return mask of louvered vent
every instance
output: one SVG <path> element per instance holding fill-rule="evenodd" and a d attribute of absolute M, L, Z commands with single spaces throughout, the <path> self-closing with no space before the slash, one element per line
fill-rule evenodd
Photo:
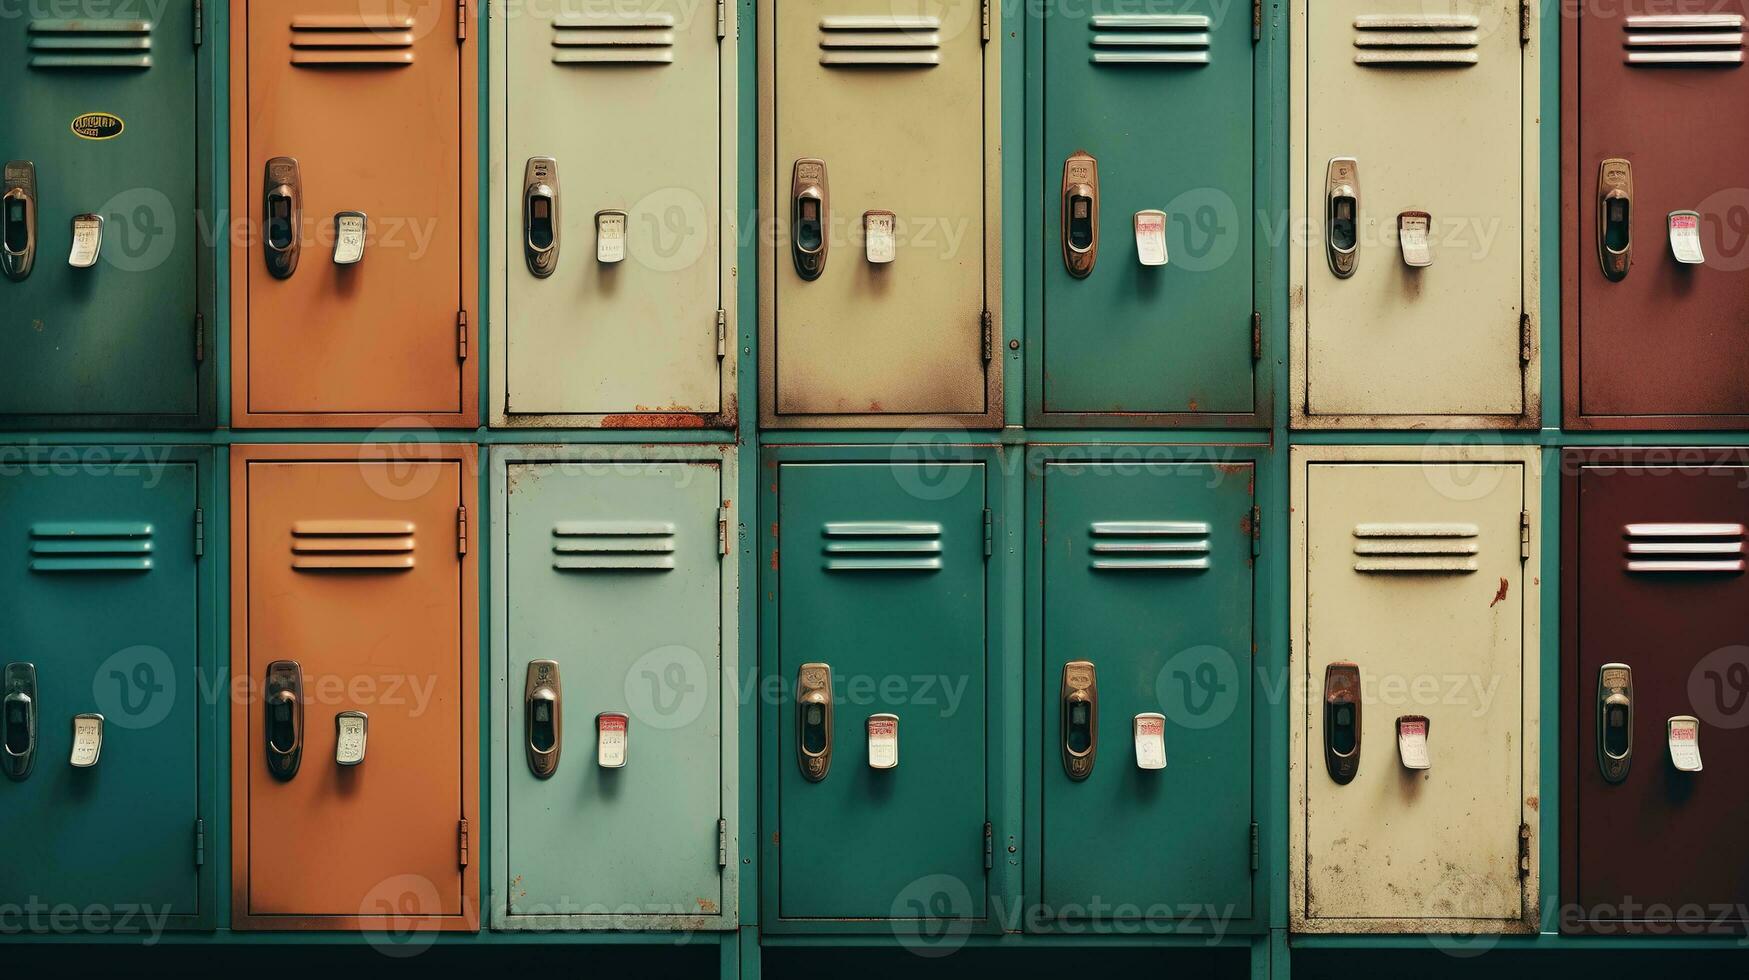
<path fill-rule="evenodd" d="M 942 525 L 930 522 L 845 522 L 827 524 L 823 527 L 825 568 L 830 571 L 935 571 L 943 568 L 941 536 Z"/>
<path fill-rule="evenodd" d="M 30 571 L 45 573 L 107 572 L 143 572 L 153 569 L 153 525 L 145 523 L 121 522 L 50 522 L 33 524 L 30 529 Z"/>
<path fill-rule="evenodd" d="M 1735 14 L 1700 14 L 1696 15 L 1646 15 L 1630 16 L 1625 19 L 1627 64 L 1645 66 L 1735 66 L 1743 63 L 1744 16 Z"/>
<path fill-rule="evenodd" d="M 1439 523 L 1363 523 L 1354 528 L 1355 571 L 1365 573 L 1471 573 L 1478 570 L 1479 528 L 1473 524 Z"/>
<path fill-rule="evenodd" d="M 1202 522 L 1138 521 L 1096 522 L 1091 525 L 1091 568 L 1104 571 L 1203 571 L 1210 567 L 1210 525 Z"/>
<path fill-rule="evenodd" d="M 1627 571 L 1653 573 L 1739 573 L 1745 571 L 1744 550 L 1745 525 L 1722 523 L 1642 523 L 1625 527 Z"/>
<path fill-rule="evenodd" d="M 115 19 L 49 19 L 37 18 L 29 23 L 29 66 L 38 69 L 102 69 L 143 70 L 151 67 L 152 25 L 150 21 Z"/>
<path fill-rule="evenodd" d="M 603 14 L 562 14 L 555 19 L 552 62 L 564 65 L 618 64 L 667 64 L 673 61 L 675 17 L 667 14 Z"/>
<path fill-rule="evenodd" d="M 303 570 L 404 570 L 414 567 L 415 526 L 412 522 L 372 520 L 313 520 L 293 523 L 292 568 Z"/>
<path fill-rule="evenodd" d="M 1198 15 L 1107 14 L 1094 16 L 1090 19 L 1092 62 L 1096 64 L 1158 65 L 1206 65 L 1210 63 L 1210 17 Z"/>
<path fill-rule="evenodd" d="M 1479 17 L 1464 15 L 1363 15 L 1355 18 L 1355 63 L 1363 66 L 1382 67 L 1466 67 L 1479 62 Z"/>
<path fill-rule="evenodd" d="M 667 571 L 675 568 L 675 525 L 667 522 L 643 521 L 566 521 L 555 524 L 553 531 L 553 568 L 564 571 L 615 570 Z"/>
<path fill-rule="evenodd" d="M 407 17 L 360 15 L 303 15 L 292 19 L 291 64 L 303 67 L 400 67 L 414 63 L 414 19 Z"/>
<path fill-rule="evenodd" d="M 932 67 L 940 63 L 940 19 L 932 16 L 827 16 L 820 20 L 820 64 L 833 67 Z"/>

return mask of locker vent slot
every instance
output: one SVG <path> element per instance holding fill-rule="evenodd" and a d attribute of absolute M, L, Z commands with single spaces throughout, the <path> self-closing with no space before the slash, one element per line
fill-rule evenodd
<path fill-rule="evenodd" d="M 931 522 L 837 522 L 823 526 L 825 568 L 829 571 L 935 571 L 943 568 L 941 537 L 942 525 Z"/>
<path fill-rule="evenodd" d="M 673 63 L 675 17 L 668 14 L 602 14 L 560 14 L 554 21 L 552 63 L 564 65 L 620 64 L 640 65 Z"/>
<path fill-rule="evenodd" d="M 49 522 L 33 524 L 30 529 L 30 571 L 44 573 L 105 572 L 144 572 L 153 569 L 153 526 L 147 523 L 99 522 Z"/>
<path fill-rule="evenodd" d="M 144 20 L 109 19 L 54 19 L 36 18 L 28 26 L 30 59 L 29 67 L 40 69 L 62 69 L 140 70 L 151 68 L 152 23 Z"/>
<path fill-rule="evenodd" d="M 388 520 L 313 520 L 293 522 L 292 565 L 294 569 L 313 571 L 404 570 L 414 567 L 415 526 L 412 522 Z"/>
<path fill-rule="evenodd" d="M 357 67 L 386 68 L 402 67 L 413 63 L 414 20 L 409 17 L 366 15 L 305 15 L 293 17 L 291 28 L 291 65 L 305 67 Z"/>
<path fill-rule="evenodd" d="M 1626 33 L 1626 62 L 1630 65 L 1653 66 L 1733 66 L 1743 64 L 1744 16 L 1735 14 L 1699 14 L 1695 15 L 1640 15 L 1627 17 L 1624 26 Z"/>
<path fill-rule="evenodd" d="M 1118 521 L 1114 522 L 1096 522 L 1091 525 L 1091 567 L 1097 571 L 1203 571 L 1210 568 L 1210 524 L 1201 522 L 1144 521 Z"/>
<path fill-rule="evenodd" d="M 563 571 L 624 570 L 643 571 L 665 571 L 675 568 L 675 539 L 677 528 L 673 523 L 649 521 L 564 521 L 553 525 L 553 568 Z"/>
<path fill-rule="evenodd" d="M 1745 526 L 1741 524 L 1719 523 L 1639 523 L 1625 527 L 1627 566 L 1628 572 L 1663 573 L 1740 573 L 1745 570 L 1744 549 Z"/>
<path fill-rule="evenodd" d="M 940 63 L 940 19 L 932 16 L 866 16 L 840 15 L 823 17 L 820 21 L 820 64 L 831 67 L 933 67 Z"/>
<path fill-rule="evenodd" d="M 1096 64 L 1137 65 L 1206 65 L 1210 63 L 1210 17 L 1197 15 L 1104 14 L 1090 18 L 1092 62 Z"/>
<path fill-rule="evenodd" d="M 1417 573 L 1466 574 L 1478 571 L 1479 527 L 1473 524 L 1444 523 L 1362 523 L 1354 528 L 1355 571 L 1365 573 Z"/>
<path fill-rule="evenodd" d="M 1480 18 L 1466 15 L 1408 15 L 1380 14 L 1355 17 L 1355 64 L 1372 67 L 1466 67 L 1479 63 Z"/>

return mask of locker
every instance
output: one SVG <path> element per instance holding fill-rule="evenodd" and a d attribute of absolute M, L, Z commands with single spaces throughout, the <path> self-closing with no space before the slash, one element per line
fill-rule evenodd
<path fill-rule="evenodd" d="M 231 710 L 233 924 L 238 929 L 477 930 L 478 868 L 473 845 L 478 816 L 477 561 L 468 515 L 476 512 L 474 450 L 471 446 L 369 447 L 252 445 L 232 447 L 232 671 L 247 699 Z"/>
<path fill-rule="evenodd" d="M 1000 42 L 1000 12 L 974 0 L 930 4 L 857 0 L 764 0 L 760 7 L 761 222 L 771 230 L 761 262 L 761 422 L 767 428 L 877 428 L 917 424 L 998 427 L 1001 422 L 1001 361 L 994 352 L 1002 337 L 1000 283 Z"/>
<path fill-rule="evenodd" d="M 1294 63 L 1305 66 L 1293 100 L 1293 156 L 1296 230 L 1291 274 L 1292 422 L 1303 428 L 1530 428 L 1539 424 L 1538 266 L 1539 5 L 1509 0 L 1461 0 L 1429 6 L 1416 0 L 1334 0 L 1294 5 Z"/>
<path fill-rule="evenodd" d="M 1035 571 L 1042 594 L 1041 718 L 1035 759 L 1042 788 L 1041 903 L 1049 910 L 1080 910 L 1082 919 L 1192 920 L 1218 914 L 1236 925 L 1253 916 L 1253 646 L 1254 465 L 1251 461 L 1131 463 L 1083 459 L 1061 450 L 1033 457 L 1042 517 Z"/>
<path fill-rule="evenodd" d="M 475 426 L 478 418 L 475 325 L 477 279 L 476 26 L 469 2 L 422 0 L 395 4 L 313 0 L 284 3 L 232 0 L 231 209 L 247 226 L 232 244 L 233 424 L 239 427 Z"/>
<path fill-rule="evenodd" d="M 1043 318 L 1030 348 L 1040 365 L 1028 381 L 1036 424 L 1107 424 L 1257 425 L 1263 413 L 1255 364 L 1264 338 L 1256 299 L 1257 147 L 1254 130 L 1261 28 L 1228 4 L 1207 0 L 1152 0 L 1143 4 L 1104 0 L 1090 5 L 1052 5 L 1044 14 L 1044 151 L 1038 200 L 1042 225 Z"/>
<path fill-rule="evenodd" d="M 1295 447 L 1293 564 L 1294 704 L 1291 757 L 1290 914 L 1292 928 L 1301 932 L 1527 932 L 1537 922 L 1537 758 L 1538 464 L 1537 449 Z"/>
<path fill-rule="evenodd" d="M 30 932 L 99 927 L 93 909 L 102 911 L 104 931 L 145 933 L 162 917 L 171 928 L 211 928 L 211 875 L 201 864 L 205 835 L 215 824 L 203 742 L 211 738 L 211 711 L 200 696 L 212 640 L 209 602 L 212 583 L 199 551 L 202 507 L 209 504 L 210 453 L 162 447 L 63 447 L 12 454 L 0 478 L 0 528 L 17 549 L 6 567 L 0 610 L 10 627 L 0 669 L 1 804 L 13 856 L 0 867 L 0 901 L 12 907 L 12 930 Z"/>
<path fill-rule="evenodd" d="M 1749 850 L 1738 831 L 1745 777 L 1749 648 L 1744 648 L 1744 521 L 1749 518 L 1749 473 L 1739 450 L 1567 450 L 1564 469 L 1563 636 L 1566 718 L 1562 740 L 1563 931 L 1658 934 L 1740 933 L 1749 896 Z M 1673 739 L 1672 719 L 1691 718 L 1699 739 Z M 1680 765 L 1682 740 L 1698 744 L 1694 772 Z"/>
<path fill-rule="evenodd" d="M 736 926 L 735 703 L 723 686 L 734 673 L 735 573 L 734 448 L 625 449 L 499 448 L 493 456 L 495 604 L 495 699 L 503 708 L 495 732 L 495 928 L 599 928 L 729 929 Z"/>
<path fill-rule="evenodd" d="M 0 36 L 9 55 L 0 64 L 0 81 L 9 95 L 0 117 L 0 159 L 5 171 L 0 196 L 0 326 L 6 334 L 8 355 L 0 365 L 0 426 L 40 428 L 212 427 L 212 372 L 205 353 L 211 308 L 211 248 L 206 242 L 211 172 L 205 161 L 211 114 L 206 88 L 212 60 L 196 2 L 177 0 L 127 9 L 74 8 L 71 15 L 51 4 L 22 5 L 0 24 Z"/>
<path fill-rule="evenodd" d="M 607 8 L 584 0 L 521 7 L 504 20 L 492 43 L 492 182 L 494 313 L 493 425 L 732 427 L 734 418 L 736 129 L 736 5 L 707 8 L 672 0 L 640 0 Z"/>
<path fill-rule="evenodd" d="M 1749 416 L 1749 357 L 1734 340 L 1749 312 L 1739 281 L 1749 262 L 1743 253 L 1740 224 L 1746 202 L 1738 165 L 1749 144 L 1749 84 L 1743 70 L 1743 27 L 1749 8 L 1742 0 L 1686 5 L 1631 0 L 1621 4 L 1585 5 L 1563 20 L 1563 273 L 1565 421 L 1569 427 L 1584 429 L 1741 429 Z"/>

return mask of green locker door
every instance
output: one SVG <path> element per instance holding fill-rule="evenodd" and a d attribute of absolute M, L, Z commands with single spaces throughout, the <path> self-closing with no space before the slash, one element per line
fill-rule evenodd
<path fill-rule="evenodd" d="M 1044 479 L 1043 640 L 1044 728 L 1042 736 L 1043 839 L 1042 896 L 1047 908 L 1089 907 L 1098 902 L 1120 917 L 1251 916 L 1251 905 L 1253 557 L 1250 531 L 1254 471 L 1252 465 L 1076 463 L 1048 463 Z M 1062 684 L 1066 662 L 1092 661 L 1097 687 L 1096 739 L 1091 772 L 1077 782 L 1065 768 Z M 1142 768 L 1134 732 L 1136 715 L 1164 714 L 1164 768 Z"/>
<path fill-rule="evenodd" d="M 783 463 L 778 472 L 779 572 L 776 671 L 784 692 L 778 724 L 780 915 L 785 918 L 875 919 L 982 918 L 985 914 L 984 826 L 986 819 L 986 630 L 985 465 L 969 462 L 935 465 L 869 463 Z M 799 764 L 796 687 L 802 664 L 829 664 L 832 690 L 831 761 L 823 779 L 809 780 Z M 874 714 L 897 714 L 897 766 L 872 769 L 867 722 Z M 921 890 L 950 900 L 920 908 L 906 900 Z M 959 886 L 919 888 L 920 883 L 950 880 Z"/>
<path fill-rule="evenodd" d="M 0 277 L 0 325 L 7 355 L 0 359 L 0 416 L 16 424 L 104 425 L 119 416 L 150 417 L 154 423 L 194 425 L 201 412 L 196 333 L 198 260 L 204 228 L 197 212 L 198 121 L 204 118 L 197 95 L 196 5 L 190 0 L 136 5 L 145 13 L 108 19 L 56 19 L 53 4 L 29 5 L 29 12 L 0 17 L 0 85 L 9 95 L 0 104 L 0 157 L 12 178 L 26 161 L 35 169 L 35 253 L 28 275 Z M 75 215 L 102 215 L 101 250 L 89 268 L 70 265 Z M 9 201 L 9 238 L 16 205 Z"/>
<path fill-rule="evenodd" d="M 724 904 L 719 845 L 722 793 L 721 619 L 724 557 L 720 551 L 719 512 L 724 496 L 721 466 L 710 462 L 513 462 L 508 463 L 508 635 L 506 731 L 509 814 L 505 896 L 509 916 L 716 916 Z M 559 757 L 556 772 L 539 779 L 531 766 L 528 745 L 526 683 L 530 661 L 558 662 Z M 623 768 L 598 755 L 598 716 L 605 712 L 627 715 Z"/>
<path fill-rule="evenodd" d="M 199 878 L 195 855 L 198 808 L 198 707 L 203 695 L 197 678 L 196 465 L 190 461 L 136 466 L 9 466 L 0 477 L 0 539 L 7 551 L 0 575 L 0 616 L 7 625 L 0 662 L 35 664 L 38 744 L 30 774 L 21 780 L 0 778 L 0 797 L 9 857 L 0 864 L 0 903 L 44 902 L 52 906 L 186 916 L 197 914 Z M 75 714 L 103 714 L 101 751 L 94 767 L 71 766 Z"/>
<path fill-rule="evenodd" d="M 1212 416 L 1247 416 L 1258 411 L 1253 372 L 1254 259 L 1253 38 L 1248 11 L 1224 0 L 1094 0 L 1090 4 L 1054 7 L 1044 22 L 1042 211 L 1043 315 L 1042 413 L 1047 416 L 1096 415 L 1088 424 L 1104 424 L 1119 415 L 1186 415 L 1204 423 L 1241 422 Z M 1089 222 L 1096 222 L 1096 251 L 1083 278 L 1072 273 L 1065 245 L 1064 185 L 1066 161 L 1083 150 L 1097 162 L 1097 180 L 1073 173 L 1066 181 L 1095 187 Z M 1145 265 L 1137 241 L 1136 213 L 1151 210 L 1166 212 L 1165 265 Z"/>

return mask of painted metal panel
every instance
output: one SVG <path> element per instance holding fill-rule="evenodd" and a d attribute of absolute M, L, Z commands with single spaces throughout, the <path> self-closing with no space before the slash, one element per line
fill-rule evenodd
<path fill-rule="evenodd" d="M 1432 12 L 1418 0 L 1336 0 L 1302 4 L 1296 12 L 1296 63 L 1302 64 L 1293 138 L 1298 233 L 1294 261 L 1295 424 L 1306 427 L 1534 427 L 1538 420 L 1536 389 L 1536 136 L 1540 115 L 1535 88 L 1538 23 L 1533 4 L 1523 32 L 1517 0 L 1457 0 Z M 1427 224 L 1423 249 L 1399 229 L 1418 213 Z M 1352 230 L 1330 227 L 1345 198 L 1353 202 Z M 1340 273 L 1333 251 L 1351 239 L 1353 265 Z"/>
<path fill-rule="evenodd" d="M 1585 5 L 1563 21 L 1567 60 L 1562 112 L 1565 141 L 1564 299 L 1567 425 L 1583 428 L 1741 428 L 1749 423 L 1749 353 L 1729 340 L 1749 317 L 1749 299 L 1739 285 L 1749 259 L 1743 248 L 1741 159 L 1749 148 L 1749 75 L 1744 68 L 1744 25 L 1749 5 L 1740 0 L 1685 6 L 1637 0 L 1619 4 Z M 1605 160 L 1625 160 L 1631 179 L 1625 276 L 1606 275 L 1601 259 L 1600 175 Z M 1671 213 L 1680 211 L 1698 212 L 1699 264 L 1681 262 L 1672 246 Z M 1602 222 L 1603 231 L 1613 236 L 1618 223 Z"/>
<path fill-rule="evenodd" d="M 1534 613 L 1539 594 L 1529 538 L 1534 522 L 1535 450 L 1496 453 L 1350 449 L 1296 450 L 1295 606 L 1296 628 L 1292 889 L 1292 926 L 1306 932 L 1520 932 L 1534 928 L 1536 902 L 1534 824 L 1537 807 Z M 1356 745 L 1343 744 L 1344 719 L 1326 714 L 1330 664 L 1358 666 Z M 1420 716 L 1432 767 L 1418 767 L 1411 747 L 1399 746 L 1399 725 Z M 1359 761 L 1343 775 L 1332 751 Z"/>
<path fill-rule="evenodd" d="M 1749 848 L 1739 831 L 1749 764 L 1745 759 L 1749 652 L 1742 642 L 1749 617 L 1743 554 L 1745 521 L 1749 519 L 1749 472 L 1739 451 L 1684 450 L 1680 462 L 1666 451 L 1570 451 L 1566 473 L 1568 624 L 1563 628 L 1567 716 L 1563 749 L 1563 904 L 1577 913 L 1563 918 L 1563 929 L 1585 932 L 1743 932 L 1742 908 L 1749 903 Z M 1631 667 L 1631 756 L 1619 781 L 1605 776 L 1600 755 L 1599 678 L 1605 663 Z M 1666 724 L 1673 715 L 1698 718 L 1702 772 L 1682 772 L 1673 765 Z"/>
<path fill-rule="evenodd" d="M 464 515 L 474 510 L 473 448 L 436 446 L 419 452 L 253 446 L 233 448 L 233 673 L 250 681 L 248 702 L 233 709 L 233 922 L 242 929 L 477 928 L 477 871 L 472 854 L 473 823 L 477 822 L 477 647 L 472 536 Z M 290 779 L 270 770 L 265 680 L 271 664 L 294 660 L 301 670 L 304 720 L 301 761 Z M 339 763 L 336 715 L 354 709 L 369 715 L 364 760 L 355 766 Z"/>
<path fill-rule="evenodd" d="M 721 662 L 727 533 L 723 466 L 713 460 L 521 461 L 513 456 L 504 466 L 507 627 L 501 757 L 508 799 L 503 915 L 526 927 L 636 925 L 699 928 L 734 927 L 723 916 L 727 835 L 723 777 L 724 709 Z M 540 778 L 530 766 L 525 678 L 534 660 L 553 660 L 559 666 L 561 735 L 557 770 Z M 623 768 L 608 768 L 596 745 L 602 712 L 622 712 L 628 720 Z"/>
<path fill-rule="evenodd" d="M 986 728 L 986 463 L 782 463 L 777 464 L 777 650 L 769 652 L 784 693 L 777 723 L 778 915 L 784 919 L 977 919 L 985 916 Z M 828 664 L 833 703 L 829 768 L 815 781 L 804 774 L 798 760 L 798 677 L 804 664 Z M 897 715 L 897 766 L 872 768 L 868 722 L 876 714 Z M 920 890 L 946 899 L 925 909 L 914 906 Z"/>
<path fill-rule="evenodd" d="M 1247 416 L 1257 410 L 1252 345 L 1254 239 L 1259 212 L 1254 203 L 1254 49 L 1250 19 L 1216 0 L 1155 0 L 1142 4 L 1104 0 L 1092 4 L 1051 7 L 1045 19 L 1044 142 L 1042 212 L 1044 323 L 1042 412 L 1052 419 L 1138 415 Z M 1062 193 L 1066 160 L 1083 151 L 1097 160 L 1097 252 L 1091 271 L 1080 278 L 1065 263 Z M 1165 265 L 1145 265 L 1137 247 L 1136 215 L 1148 209 L 1166 212 Z"/>
<path fill-rule="evenodd" d="M 1253 586 L 1252 513 L 1254 468 L 1247 463 L 1213 465 L 1201 463 L 1147 464 L 1052 462 L 1044 470 L 1043 582 L 1044 600 L 1042 751 L 1043 831 L 1042 902 L 1050 910 L 1105 909 L 1103 917 L 1182 916 L 1191 905 L 1231 919 L 1251 916 Z M 1091 773 L 1079 780 L 1069 777 L 1062 758 L 1064 702 L 1058 695 L 1065 662 L 1090 659 L 1098 675 L 1097 748 Z M 1143 713 L 1164 714 L 1164 769 L 1141 769 L 1132 724 Z"/>
<path fill-rule="evenodd" d="M 15 248 L 11 233 L 34 222 L 34 258 L 22 278 L 0 277 L 0 323 L 7 338 L 7 355 L 0 363 L 0 424 L 37 427 L 160 424 L 188 427 L 210 422 L 210 392 L 204 392 L 197 340 L 205 227 L 196 216 L 202 199 L 201 127 L 210 121 L 198 90 L 195 3 L 176 0 L 135 16 L 60 18 L 52 6 L 21 8 L 0 22 L 0 83 L 8 94 L 0 114 L 0 161 L 5 163 L 9 187 L 21 163 L 35 165 L 34 214 L 14 214 L 7 220 L 8 248 Z M 102 216 L 101 245 L 91 265 L 73 265 L 74 217 L 88 214 Z"/>
<path fill-rule="evenodd" d="M 494 212 L 507 302 L 501 310 L 504 374 L 493 410 L 503 422 L 539 424 L 541 416 L 613 416 L 613 425 L 728 425 L 723 362 L 734 341 L 729 314 L 734 305 L 726 281 L 724 220 L 732 219 L 734 184 L 733 23 L 704 7 L 671 0 L 643 0 L 606 9 L 584 0 L 521 8 L 502 21 L 506 38 L 495 52 Z M 557 253 L 553 268 L 540 277 L 528 262 L 527 164 L 543 156 L 556 168 Z M 624 224 L 617 246 L 597 226 L 617 219 Z"/>
<path fill-rule="evenodd" d="M 233 249 L 233 421 L 236 426 L 342 426 L 431 423 L 473 426 L 478 415 L 475 361 L 469 359 L 476 284 L 475 43 L 462 38 L 472 20 L 468 4 L 433 0 L 377 12 L 343 0 L 299 0 L 294 4 L 232 0 L 233 91 L 247 94 L 233 101 L 232 211 L 248 222 Z M 278 185 L 296 180 L 296 197 L 288 220 L 297 250 L 293 269 L 277 268 L 267 198 Z M 349 263 L 336 229 L 342 212 L 362 212 L 365 230 L 360 259 Z M 295 178 L 268 166 L 285 158 L 296 159 Z"/>
<path fill-rule="evenodd" d="M 773 233 L 765 250 L 761 321 L 762 423 L 769 427 L 880 427 L 911 422 L 999 425 L 1000 362 L 992 349 L 1000 337 L 999 136 L 998 44 L 989 42 L 977 0 L 956 0 L 940 5 L 872 3 L 862 0 L 765 0 L 760 9 L 762 86 L 761 210 Z M 797 162 L 823 162 L 822 267 L 805 278 L 794 253 L 809 237 L 797 232 Z M 887 213 L 894 225 L 885 257 L 868 247 L 869 216 Z"/>

